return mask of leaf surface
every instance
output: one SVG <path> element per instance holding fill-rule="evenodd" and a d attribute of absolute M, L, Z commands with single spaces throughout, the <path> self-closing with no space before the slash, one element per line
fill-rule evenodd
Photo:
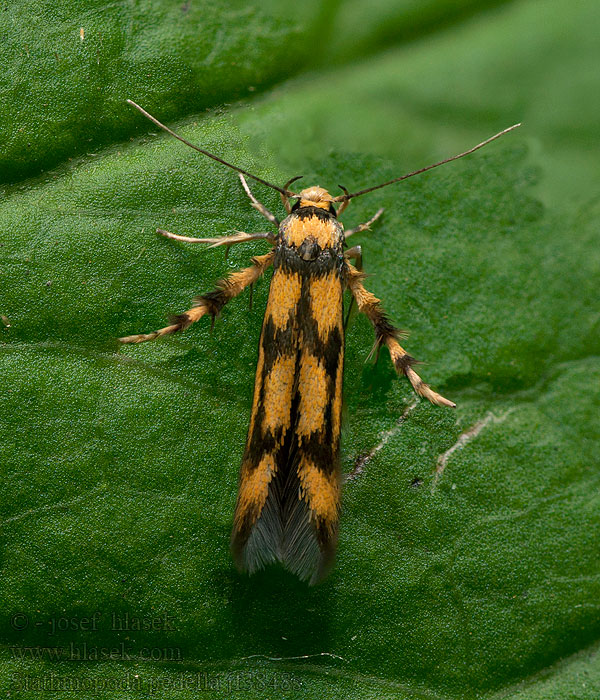
<path fill-rule="evenodd" d="M 315 8 L 298 19 L 275 8 L 159 4 L 154 15 L 140 6 L 112 6 L 97 22 L 125 13 L 103 37 L 114 67 L 111 79 L 77 69 L 72 91 L 62 90 L 64 123 L 56 95 L 48 97 L 52 112 L 13 113 L 5 102 L 1 124 L 22 123 L 29 134 L 38 126 L 37 151 L 24 151 L 22 135 L 6 147 L 7 172 L 0 205 L 0 358 L 4 388 L 0 395 L 0 453 L 5 475 L 1 507 L 3 564 L 0 610 L 4 621 L 2 684 L 15 697 L 47 697 L 48 690 L 76 690 L 79 697 L 195 697 L 208 690 L 211 697 L 376 698 L 596 700 L 600 690 L 598 655 L 599 407 L 597 146 L 592 141 L 599 92 L 597 71 L 591 70 L 599 9 L 590 2 L 571 7 L 521 1 L 487 11 L 369 57 L 380 28 L 396 10 L 383 2 L 351 57 L 330 46 L 337 67 L 311 74 L 310 36 L 320 11 L 350 23 L 352 3 Z M 417 402 L 384 353 L 377 364 L 365 361 L 374 340 L 367 319 L 354 317 L 348 334 L 345 379 L 344 471 L 355 475 L 346 484 L 336 569 L 324 584 L 310 589 L 276 568 L 249 579 L 235 573 L 227 547 L 250 408 L 259 333 L 269 280 L 258 283 L 250 310 L 247 293 L 225 308 L 212 333 L 207 318 L 177 337 L 121 348 L 115 338 L 160 327 L 218 279 L 268 248 L 264 243 L 235 246 L 229 254 L 158 237 L 156 227 L 195 237 L 267 230 L 269 224 L 252 209 L 234 174 L 154 130 L 123 101 L 140 93 L 138 101 L 195 143 L 277 184 L 302 172 L 306 185 L 368 187 L 462 150 L 522 118 L 523 129 L 462 161 L 353 201 L 343 218 L 348 228 L 386 207 L 380 222 L 351 240 L 362 245 L 367 282 L 398 326 L 411 331 L 404 345 L 421 361 L 420 375 L 459 405 L 454 413 Z M 46 52 L 54 36 L 90 51 L 77 32 L 87 21 L 56 5 L 46 10 Z M 168 56 L 174 45 L 173 66 L 207 65 L 188 85 L 184 67 L 140 86 L 138 68 L 155 52 Z M 13 54 L 8 64 L 37 90 L 64 74 Z M 248 82 L 263 87 L 290 75 L 282 54 L 299 75 L 241 104 L 222 109 Z M 97 99 L 79 99 L 84 89 L 111 88 L 97 131 L 88 130 Z M 281 217 L 278 195 L 257 184 L 256 196 Z M 98 155 L 85 155 L 78 134 L 91 138 Z M 138 67 L 122 73 L 125 55 L 141 56 Z M 241 41 L 245 72 L 230 66 Z M 201 30 L 196 37 L 184 18 L 191 12 Z M 57 164 L 32 179 L 17 179 Z"/>

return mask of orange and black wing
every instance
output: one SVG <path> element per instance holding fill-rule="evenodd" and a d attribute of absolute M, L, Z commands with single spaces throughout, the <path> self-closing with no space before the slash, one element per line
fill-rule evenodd
<path fill-rule="evenodd" d="M 340 493 L 340 433 L 344 342 L 342 316 L 342 272 L 339 260 L 326 256 L 323 264 L 306 263 L 286 246 L 281 246 L 277 252 L 260 342 L 251 420 L 242 464 L 232 540 L 232 551 L 238 567 L 251 573 L 276 560 L 301 578 L 315 584 L 324 575 L 333 559 L 337 539 Z"/>

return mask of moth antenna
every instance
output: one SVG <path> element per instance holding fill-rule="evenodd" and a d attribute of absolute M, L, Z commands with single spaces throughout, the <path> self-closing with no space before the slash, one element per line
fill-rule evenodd
<path fill-rule="evenodd" d="M 292 206 L 289 201 L 290 194 L 285 195 L 281 193 L 281 199 L 285 209 L 288 214 L 292 212 Z M 304 176 L 296 176 L 288 180 L 284 186 L 284 188 L 287 192 L 288 187 L 294 182 L 302 178 Z M 296 197 L 299 195 L 290 195 Z"/>
<path fill-rule="evenodd" d="M 346 202 L 350 199 L 373 191 L 422 173 L 444 164 L 458 159 L 470 154 L 507 133 L 521 126 L 521 122 L 512 126 L 507 128 L 464 152 L 431 165 L 425 167 L 383 183 L 351 194 L 347 193 L 338 196 L 333 199 L 334 202 Z"/>
<path fill-rule="evenodd" d="M 216 161 L 252 179 L 277 191 L 281 194 L 288 197 L 295 197 L 296 195 L 286 189 L 268 182 L 246 171 L 195 145 L 185 139 L 160 122 L 154 117 L 137 104 L 131 100 L 127 99 L 127 102 L 134 107 L 152 122 L 191 148 Z"/>
<path fill-rule="evenodd" d="M 288 180 L 284 186 L 284 189 L 288 190 L 287 189 L 290 185 L 298 180 L 303 178 L 303 176 L 295 176 Z"/>

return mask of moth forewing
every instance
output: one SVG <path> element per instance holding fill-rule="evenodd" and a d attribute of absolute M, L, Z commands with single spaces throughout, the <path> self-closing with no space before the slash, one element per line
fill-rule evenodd
<path fill-rule="evenodd" d="M 250 426 L 242 464 L 232 539 L 232 550 L 239 568 L 252 572 L 268 563 L 278 561 L 295 574 L 315 584 L 324 574 L 333 560 L 337 538 L 340 496 L 340 440 L 344 339 L 342 299 L 346 270 L 343 248 L 343 229 L 332 212 L 313 205 L 305 205 L 292 212 L 281 224 L 273 263 L 273 273 L 261 335 Z"/>

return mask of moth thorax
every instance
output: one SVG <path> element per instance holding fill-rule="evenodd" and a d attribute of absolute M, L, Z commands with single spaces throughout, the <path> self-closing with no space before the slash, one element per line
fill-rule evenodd
<path fill-rule="evenodd" d="M 314 186 L 300 191 L 300 207 L 312 206 L 325 209 L 326 210 L 330 210 L 333 199 L 329 193 L 324 189 L 318 186 Z"/>

